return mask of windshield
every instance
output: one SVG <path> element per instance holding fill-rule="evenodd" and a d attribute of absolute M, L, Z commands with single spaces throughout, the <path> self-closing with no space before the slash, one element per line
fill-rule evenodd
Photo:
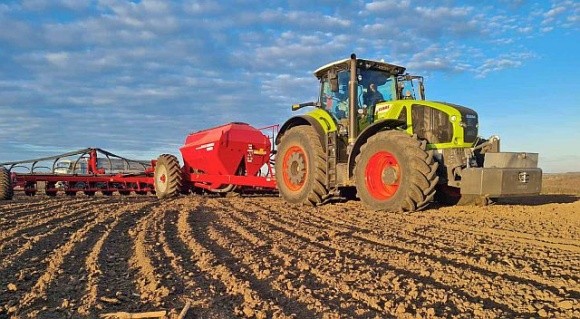
<path fill-rule="evenodd" d="M 392 100 L 396 99 L 396 92 L 395 87 L 396 77 L 384 71 L 359 69 L 357 76 L 358 88 L 357 105 L 358 109 L 366 111 L 367 108 L 373 108 L 379 102 Z M 350 70 L 344 70 L 338 72 L 337 76 L 338 80 L 338 90 L 334 93 L 327 78 L 322 79 L 322 86 L 320 102 L 322 106 L 338 119 L 348 118 L 348 111 L 349 98 L 348 85 L 350 78 Z"/>
<path fill-rule="evenodd" d="M 358 91 L 359 97 L 359 106 L 365 107 L 374 107 L 378 102 L 394 100 L 396 96 L 395 85 L 395 78 L 394 76 L 382 71 L 372 70 L 360 70 L 358 76 L 358 81 L 359 87 Z"/>
<path fill-rule="evenodd" d="M 398 84 L 398 93 L 399 99 L 418 100 L 425 100 L 424 88 L 423 83 L 423 77 L 420 76 L 405 75 L 399 76 L 397 80 Z"/>

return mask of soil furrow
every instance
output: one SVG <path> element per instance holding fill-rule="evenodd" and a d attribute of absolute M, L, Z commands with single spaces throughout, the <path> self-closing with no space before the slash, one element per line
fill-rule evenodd
<path fill-rule="evenodd" d="M 51 286 L 62 271 L 63 267 L 71 257 L 71 253 L 81 244 L 87 240 L 87 236 L 95 229 L 99 228 L 101 222 L 105 220 L 110 213 L 108 209 L 95 211 L 96 216 L 92 221 L 84 223 L 81 227 L 71 234 L 67 241 L 52 251 L 46 262 L 46 268 L 39 278 L 29 291 L 22 296 L 19 305 L 20 309 L 28 309 L 35 301 L 45 299 L 47 291 Z M 119 204 L 114 204 L 111 206 L 122 206 Z"/>
<path fill-rule="evenodd" d="M 353 305 L 352 308 L 356 308 L 359 313 L 366 311 L 368 316 L 370 311 L 377 311 L 382 312 L 383 308 L 380 304 L 380 298 L 366 293 L 361 290 L 352 289 L 352 283 L 359 274 L 355 276 L 348 274 L 341 280 L 342 276 L 331 273 L 337 270 L 331 265 L 339 265 L 344 262 L 334 248 L 327 247 L 325 251 L 311 250 L 312 241 L 316 241 L 316 237 L 309 238 L 298 235 L 299 231 L 295 228 L 292 230 L 279 228 L 270 223 L 277 215 L 267 210 L 264 210 L 259 213 L 268 214 L 269 217 L 255 216 L 256 212 L 250 213 L 245 211 L 236 216 L 241 217 L 240 222 L 251 223 L 253 221 L 268 224 L 263 231 L 268 234 L 272 234 L 272 232 L 282 236 L 272 236 L 272 238 L 289 237 L 279 240 L 284 243 L 276 246 L 269 252 L 281 258 L 288 264 L 292 264 L 296 263 L 302 271 L 306 270 L 318 278 L 318 281 L 330 285 L 344 294 L 336 297 L 344 304 L 346 300 L 356 300 L 357 304 Z M 304 255 L 313 254 L 316 261 L 328 260 L 330 264 L 321 266 L 314 262 L 313 264 L 305 263 L 304 260 L 289 253 L 294 249 L 299 249 Z M 358 269 L 364 265 L 360 264 L 347 265 L 345 270 L 352 269 Z M 305 220 L 297 218 L 296 222 L 300 223 Z M 360 307 L 364 305 L 369 309 L 364 310 Z M 346 262 L 356 262 L 353 258 Z M 369 268 L 367 274 L 373 272 Z M 290 245 L 285 241 L 292 241 Z M 230 216 L 230 218 L 237 219 L 236 217 Z"/>
<path fill-rule="evenodd" d="M 54 227 L 45 227 L 37 232 L 26 236 L 16 237 L 12 240 L 4 244 L 0 253 L 0 257 L 3 261 L 0 265 L 0 273 L 10 268 L 15 261 L 22 260 L 28 260 L 33 262 L 38 259 L 38 251 L 34 250 L 37 247 L 47 247 L 51 243 L 56 243 L 57 238 L 62 237 L 63 233 L 67 233 L 72 229 L 71 224 L 76 226 L 86 222 L 88 222 L 95 218 L 95 213 L 87 209 L 85 212 L 75 216 L 73 220 L 56 224 Z M 50 249 L 45 248 L 44 251 L 49 251 Z M 31 257 L 26 258 L 26 254 Z"/>
<path fill-rule="evenodd" d="M 62 198 L 51 198 L 49 197 L 41 199 L 35 196 L 35 201 L 30 201 L 28 197 L 23 197 L 15 196 L 12 201 L 4 201 L 0 202 L 0 208 L 4 216 L 17 217 L 21 217 L 21 215 L 14 215 L 21 213 L 27 213 L 32 210 L 36 210 L 38 208 L 44 208 L 42 207 L 52 208 L 53 205 L 60 205 L 62 202 Z"/>
<path fill-rule="evenodd" d="M 370 224 L 366 221 L 359 221 L 364 227 L 356 226 L 356 230 L 362 233 L 374 234 L 381 238 L 395 238 L 402 242 L 417 244 L 422 249 L 426 251 L 439 250 L 441 255 L 448 255 L 453 254 L 453 258 L 466 260 L 473 264 L 516 276 L 526 273 L 526 278 L 543 284 L 557 287 L 569 285 L 570 280 L 578 282 L 579 277 L 576 275 L 580 269 L 570 269 L 570 264 L 580 265 L 580 255 L 571 252 L 565 248 L 561 250 L 555 248 L 543 246 L 533 249 L 536 253 L 551 257 L 530 259 L 528 253 L 531 249 L 529 245 L 506 241 L 503 245 L 498 245 L 498 241 L 504 242 L 503 236 L 492 237 L 492 234 L 476 235 L 469 231 L 465 232 L 455 228 L 438 225 L 434 226 L 423 223 L 414 222 L 415 218 L 408 217 L 410 224 L 399 230 L 387 229 L 382 229 L 375 224 Z M 357 224 L 346 214 L 339 214 L 328 210 L 326 214 L 315 215 L 329 223 L 340 225 L 350 223 Z M 419 223 L 422 227 L 414 227 Z M 438 224 L 434 220 L 431 224 Z M 384 235 L 385 230 L 388 235 Z"/>
<path fill-rule="evenodd" d="M 98 204 L 106 202 L 106 199 L 97 200 L 88 197 L 86 198 L 77 198 L 73 199 L 67 198 L 51 199 L 48 203 L 41 201 L 38 203 L 27 204 L 20 207 L 11 209 L 10 211 L 1 215 L 2 217 L 0 220 L 15 221 L 27 221 L 27 217 L 31 216 L 38 217 L 39 214 L 44 214 L 49 213 L 53 209 L 65 206 L 73 208 L 78 206 L 79 207 L 88 203 L 94 204 L 92 203 Z"/>
<path fill-rule="evenodd" d="M 305 228 L 303 224 L 304 218 L 300 218 L 300 225 L 297 220 L 289 221 L 276 220 L 280 216 L 288 217 L 288 214 L 281 214 L 277 216 L 270 216 L 268 223 L 283 232 L 287 232 L 290 241 L 296 238 L 302 238 L 308 242 L 315 243 L 320 246 L 324 250 L 335 249 L 342 253 L 349 254 L 350 250 L 346 250 L 340 245 L 333 245 L 331 242 L 330 245 L 323 245 L 317 242 L 324 239 L 319 237 L 320 234 L 316 234 L 317 229 L 312 230 L 313 234 L 306 233 L 301 229 Z M 469 300 L 479 300 L 484 301 L 507 313 L 518 314 L 512 311 L 509 307 L 500 303 L 497 303 L 490 299 L 482 296 L 471 295 L 466 293 L 459 294 L 462 299 Z M 370 257 L 369 263 L 390 265 L 385 264 L 382 260 L 389 260 L 392 258 L 398 256 L 390 256 L 388 255 L 377 260 L 372 260 L 378 257 L 370 251 L 360 255 L 361 256 L 351 256 L 351 258 L 356 258 L 369 259 Z M 445 285 L 441 283 L 437 283 L 441 286 L 452 290 L 452 286 Z M 404 270 L 407 268 L 393 269 L 400 271 Z M 419 274 L 410 273 L 410 276 L 416 276 Z M 357 242 L 356 245 L 360 246 L 361 242 Z M 359 246 L 356 250 L 360 250 Z"/>
<path fill-rule="evenodd" d="M 226 295 L 230 296 L 233 308 L 233 313 L 237 316 L 258 316 L 262 308 L 269 306 L 250 286 L 249 282 L 240 279 L 226 266 L 228 261 L 220 260 L 212 250 L 216 246 L 206 233 L 208 227 L 217 217 L 213 211 L 208 207 L 201 205 L 193 212 L 180 212 L 178 223 L 178 227 L 180 236 L 192 252 L 200 257 L 195 263 L 201 270 L 210 274 L 221 281 L 226 288 Z"/>
<path fill-rule="evenodd" d="M 135 229 L 138 220 L 150 213 L 151 208 L 156 202 L 149 198 L 148 201 L 137 207 L 128 204 L 126 208 L 129 213 L 119 220 L 114 231 L 113 231 L 105 238 L 97 255 L 96 266 L 99 280 L 95 280 L 92 284 L 96 287 L 91 287 L 91 295 L 95 295 L 97 299 L 91 312 L 95 313 L 124 311 L 125 312 L 138 312 L 144 309 L 147 310 L 155 309 L 154 306 L 141 300 L 135 280 L 135 271 L 130 268 L 129 260 L 133 253 L 133 249 L 134 243 L 130 234 L 131 230 Z"/>
<path fill-rule="evenodd" d="M 217 252 L 221 259 L 228 261 L 228 266 L 231 270 L 239 275 L 240 279 L 248 282 L 251 288 L 265 301 L 269 301 L 268 307 L 262 310 L 266 317 L 289 317 L 293 315 L 302 318 L 315 318 L 315 313 L 308 308 L 316 309 L 320 313 L 325 311 L 331 312 L 328 308 L 324 309 L 320 308 L 305 287 L 302 287 L 302 295 L 293 292 L 292 284 L 289 278 L 298 274 L 293 267 L 280 259 L 266 258 L 269 254 L 269 244 L 265 243 L 260 244 L 251 242 L 247 244 L 237 236 L 232 235 L 239 233 L 238 227 L 227 228 L 217 224 L 208 227 L 208 235 L 217 245 L 212 245 L 212 251 Z M 254 247 L 250 250 L 246 250 L 245 247 Z M 310 300 L 307 305 L 304 300 Z M 323 304 L 318 300 L 318 305 Z"/>
<path fill-rule="evenodd" d="M 59 232 L 54 233 L 49 236 L 44 237 L 33 245 L 27 246 L 25 250 L 16 258 L 9 261 L 0 273 L 0 286 L 5 287 L 12 284 L 13 290 L 10 294 L 4 294 L 0 295 L 0 304 L 4 304 L 8 308 L 12 308 L 11 313 L 20 309 L 19 302 L 24 294 L 32 289 L 36 282 L 37 284 L 44 273 L 44 269 L 48 266 L 51 256 L 54 256 L 53 251 L 64 245 L 71 235 L 74 232 L 81 228 L 91 218 L 85 220 L 81 219 L 75 222 L 70 223 L 65 226 L 59 228 Z"/>
<path fill-rule="evenodd" d="M 232 253 L 239 255 L 238 260 L 251 270 L 254 277 L 263 281 L 274 290 L 279 291 L 275 299 L 288 309 L 286 312 L 297 313 L 299 317 L 314 317 L 314 313 L 308 313 L 309 309 L 315 310 L 319 315 L 324 314 L 337 314 L 333 309 L 341 308 L 341 301 L 347 296 L 334 296 L 330 298 L 333 293 L 332 288 L 319 280 L 315 276 L 308 272 L 308 266 L 303 262 L 287 254 L 281 252 L 283 243 L 277 240 L 273 240 L 263 235 L 262 231 L 267 229 L 254 228 L 256 225 L 249 220 L 228 213 L 225 217 L 232 221 L 223 220 L 225 226 L 217 225 L 213 226 L 227 241 L 232 249 Z"/>
<path fill-rule="evenodd" d="M 342 313 L 354 312 L 357 317 L 362 315 L 374 317 L 378 312 L 394 316 L 400 315 L 408 310 L 404 302 L 404 296 L 408 294 L 407 288 L 399 285 L 389 287 L 389 283 L 381 278 L 395 277 L 393 270 L 378 269 L 374 266 L 365 265 L 363 260 L 346 255 L 331 247 L 325 247 L 316 243 L 316 237 L 305 237 L 298 234 L 296 230 L 278 227 L 270 221 L 265 222 L 267 236 L 281 240 L 285 244 L 273 247 L 271 253 L 280 258 L 296 264 L 303 270 L 315 277 L 317 281 L 333 288 L 325 295 L 326 299 L 338 299 Z M 299 257 L 293 254 L 296 248 L 301 252 Z M 356 281 L 360 281 L 367 283 L 363 286 Z M 245 216 L 246 221 L 250 220 L 249 216 Z M 263 221 L 262 217 L 256 220 Z"/>
<path fill-rule="evenodd" d="M 548 291 L 547 300 L 539 301 L 549 308 L 553 303 L 563 298 L 576 298 L 578 292 L 569 290 L 562 295 L 558 287 L 549 286 L 520 277 L 486 270 L 476 266 L 452 260 L 444 256 L 437 256 L 412 247 L 403 242 L 395 240 L 388 242 L 368 235 L 355 233 L 348 239 L 331 246 L 340 247 L 348 247 L 353 240 L 360 250 L 360 243 L 373 248 L 366 255 L 371 258 L 380 258 L 384 260 L 409 259 L 404 268 L 419 272 L 434 269 L 442 269 L 441 283 L 453 287 L 456 291 L 460 289 L 465 292 L 467 299 L 479 299 L 509 314 L 524 315 L 531 315 L 527 313 L 518 311 L 528 311 L 532 309 L 531 303 L 521 303 L 512 298 L 516 291 L 524 291 L 534 295 Z M 289 221 L 284 219 L 282 214 L 275 224 L 280 227 L 287 225 Z M 458 282 L 476 282 L 480 284 L 473 287 L 467 287 L 456 283 Z M 512 287 L 508 291 L 498 287 Z M 312 227 L 311 232 L 315 232 L 319 227 Z M 304 222 L 300 228 L 307 228 Z M 301 233 L 302 236 L 309 236 L 308 233 Z M 498 301 L 500 300 L 508 301 L 504 304 Z M 425 265 L 417 268 L 416 264 Z M 486 291 L 480 287 L 488 287 Z"/>
<path fill-rule="evenodd" d="M 162 276 L 160 272 L 164 268 L 156 267 L 153 260 L 158 248 L 155 244 L 158 243 L 155 239 L 157 229 L 153 228 L 154 220 L 158 214 L 162 214 L 159 209 L 152 209 L 148 214 L 143 217 L 137 222 L 136 227 L 129 232 L 134 243 L 133 249 L 133 253 L 129 261 L 131 269 L 135 269 L 137 286 L 142 300 L 152 302 L 157 306 L 163 305 L 163 300 L 169 295 L 170 291 L 168 287 L 163 285 L 160 279 Z M 163 204 L 171 207 L 171 202 L 167 201 Z"/>
<path fill-rule="evenodd" d="M 110 224 L 106 224 L 104 230 L 101 235 L 92 247 L 90 247 L 90 251 L 84 262 L 84 267 L 87 271 L 86 280 L 86 285 L 85 294 L 81 300 L 81 304 L 78 309 L 78 314 L 85 316 L 89 315 L 94 309 L 94 307 L 97 301 L 97 287 L 102 273 L 98 261 L 104 244 L 112 232 L 116 231 L 118 225 L 122 219 L 130 218 L 130 214 L 127 213 L 115 218 Z"/>
<path fill-rule="evenodd" d="M 196 261 L 201 257 L 196 251 L 192 251 L 188 246 L 189 238 L 184 225 L 178 226 L 180 222 L 179 218 L 184 214 L 186 215 L 197 210 L 198 203 L 191 204 L 191 201 L 187 201 L 193 208 L 185 209 L 182 204 L 174 210 L 170 209 L 164 216 L 163 226 L 164 234 L 161 238 L 167 242 L 162 244 L 168 256 L 174 256 L 171 260 L 171 267 L 175 269 L 177 274 L 181 274 L 181 278 L 185 281 L 184 301 L 189 300 L 193 304 L 191 312 L 198 318 L 234 318 L 235 315 L 233 311 L 234 307 L 229 297 L 225 295 L 226 287 L 219 279 L 211 274 L 201 270 L 197 265 Z M 186 217 L 180 220 L 183 222 L 188 218 Z"/>
<path fill-rule="evenodd" d="M 442 233 L 436 233 L 430 236 L 423 235 L 416 231 L 400 230 L 395 231 L 391 230 L 385 231 L 377 227 L 373 229 L 351 225 L 345 227 L 343 223 L 348 221 L 330 213 L 330 215 L 322 214 L 311 216 L 317 222 L 310 225 L 316 228 L 322 227 L 334 229 L 338 233 L 351 233 L 356 232 L 370 236 L 374 241 L 388 244 L 399 243 L 406 249 L 411 249 L 415 251 L 428 251 L 431 255 L 439 257 L 443 256 L 455 262 L 467 264 L 473 267 L 500 275 L 504 274 L 524 281 L 528 281 L 543 289 L 550 287 L 554 291 L 569 284 L 569 279 L 577 281 L 578 277 L 576 275 L 580 269 L 570 269 L 569 265 L 556 267 L 537 264 L 537 260 L 526 259 L 525 247 L 517 247 L 511 246 L 509 252 L 504 248 L 497 246 L 497 242 L 482 246 L 482 239 L 477 240 L 468 238 L 449 240 L 441 240 L 448 234 Z M 552 256 L 551 263 L 564 265 L 569 261 L 578 260 L 576 264 L 580 265 L 580 261 L 578 255 L 571 254 L 566 251 L 553 251 L 546 252 Z M 578 287 L 567 287 L 570 291 L 578 290 Z M 544 273 L 549 267 L 550 275 Z M 382 238 L 389 238 L 388 242 Z"/>
<path fill-rule="evenodd" d="M 46 231 L 50 225 L 67 223 L 69 219 L 74 219 L 79 213 L 91 211 L 92 207 L 87 207 L 85 203 L 77 207 L 75 206 L 67 206 L 61 205 L 56 209 L 47 217 L 39 219 L 35 218 L 26 218 L 24 222 L 20 223 L 20 225 L 15 225 L 14 229 L 7 229 L 0 240 L 0 251 L 4 250 L 4 245 L 13 240 L 36 235 L 39 232 Z M 78 207 L 81 210 L 77 210 Z"/>
<path fill-rule="evenodd" d="M 428 251 L 437 256 L 443 256 L 459 262 L 469 264 L 477 268 L 481 268 L 486 271 L 509 275 L 513 278 L 522 278 L 522 280 L 531 282 L 540 287 L 551 287 L 554 292 L 562 287 L 566 287 L 573 292 L 578 290 L 577 284 L 569 287 L 570 281 L 578 282 L 577 270 L 570 270 L 569 261 L 578 260 L 578 255 L 571 254 L 565 251 L 554 251 L 550 249 L 546 253 L 553 257 L 549 262 L 541 259 L 535 260 L 529 260 L 526 255 L 527 246 L 510 246 L 509 250 L 497 245 L 497 241 L 481 246 L 483 238 L 457 238 L 457 235 L 452 239 L 448 241 L 441 239 L 451 237 L 447 234 L 457 234 L 456 232 L 439 232 L 427 237 L 421 234 L 413 227 L 407 225 L 400 229 L 383 229 L 377 224 L 369 225 L 366 220 L 360 221 L 365 227 L 355 226 L 358 221 L 350 219 L 351 214 L 341 214 L 328 209 L 327 213 L 309 215 L 320 223 L 311 225 L 321 229 L 333 228 L 337 233 L 351 233 L 355 231 L 366 234 L 374 234 L 377 239 L 390 238 L 389 243 L 395 242 L 413 246 L 414 250 Z M 414 225 L 412 216 L 407 216 L 413 226 Z M 303 215 L 306 213 L 293 210 L 296 214 Z M 523 272 L 527 276 L 522 276 Z"/>
<path fill-rule="evenodd" d="M 171 257 L 171 266 L 184 282 L 183 302 L 191 301 L 192 306 L 191 313 L 197 318 L 231 318 L 240 317 L 234 313 L 236 306 L 231 297 L 227 292 L 227 288 L 217 275 L 203 270 L 198 266 L 198 262 L 202 256 L 196 251 L 189 248 L 189 236 L 184 223 L 187 219 L 187 215 L 196 213 L 199 208 L 199 198 L 180 198 L 176 204 L 168 209 L 163 221 L 163 231 L 160 240 L 166 240 L 166 244 L 163 244 L 164 251 L 168 251 L 167 256 Z"/>

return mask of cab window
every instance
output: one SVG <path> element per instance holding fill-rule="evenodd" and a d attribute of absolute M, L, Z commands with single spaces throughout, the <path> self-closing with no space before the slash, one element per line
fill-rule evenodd
<path fill-rule="evenodd" d="M 332 92 L 330 84 L 328 78 L 324 78 L 322 83 L 321 96 L 320 101 L 323 107 L 332 114 L 335 118 L 339 120 L 344 118 L 348 118 L 348 85 L 350 74 L 350 72 L 346 71 L 339 71 L 338 74 L 338 80 L 339 86 L 337 92 Z"/>

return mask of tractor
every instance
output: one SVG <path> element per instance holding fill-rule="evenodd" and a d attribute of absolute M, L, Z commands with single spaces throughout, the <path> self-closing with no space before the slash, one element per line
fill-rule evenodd
<path fill-rule="evenodd" d="M 275 140 L 277 147 L 275 161 L 276 183 L 281 196 L 288 202 L 316 205 L 335 199 L 359 199 L 374 210 L 411 212 L 425 208 L 430 202 L 437 201 L 443 204 L 486 204 L 494 199 L 504 197 L 538 195 L 541 189 L 542 170 L 537 167 L 538 153 L 499 152 L 499 136 L 484 139 L 478 136 L 478 113 L 469 108 L 445 102 L 429 101 L 425 99 L 424 77 L 407 74 L 404 67 L 383 62 L 360 59 L 354 54 L 349 58 L 330 63 L 313 72 L 320 82 L 319 101 L 292 105 L 294 111 L 309 106 L 313 108 L 289 119 L 283 124 Z"/>

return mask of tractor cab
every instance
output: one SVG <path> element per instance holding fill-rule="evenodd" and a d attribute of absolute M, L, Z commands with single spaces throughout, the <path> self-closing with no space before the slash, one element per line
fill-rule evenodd
<path fill-rule="evenodd" d="M 425 100 L 423 77 L 405 74 L 405 68 L 400 66 L 387 63 L 360 59 L 356 59 L 356 72 L 352 93 L 349 84 L 351 82 L 351 59 L 344 59 L 326 65 L 313 72 L 320 81 L 320 92 L 318 106 L 330 113 L 346 136 L 349 120 L 351 95 L 353 102 L 359 132 L 380 118 L 385 108 L 377 108 L 378 104 L 391 101 L 404 100 Z"/>
<path fill-rule="evenodd" d="M 345 59 L 331 63 L 322 67 L 315 71 L 315 75 L 320 81 L 320 105 L 338 120 L 348 118 L 349 112 L 350 95 L 355 96 L 354 103 L 359 114 L 366 114 L 369 108 L 374 107 L 378 102 L 394 100 L 398 99 L 397 80 L 397 76 L 403 73 L 405 68 L 385 63 L 357 59 L 356 74 L 353 75 L 356 83 L 355 88 L 355 92 L 350 92 L 351 72 L 350 59 Z"/>

